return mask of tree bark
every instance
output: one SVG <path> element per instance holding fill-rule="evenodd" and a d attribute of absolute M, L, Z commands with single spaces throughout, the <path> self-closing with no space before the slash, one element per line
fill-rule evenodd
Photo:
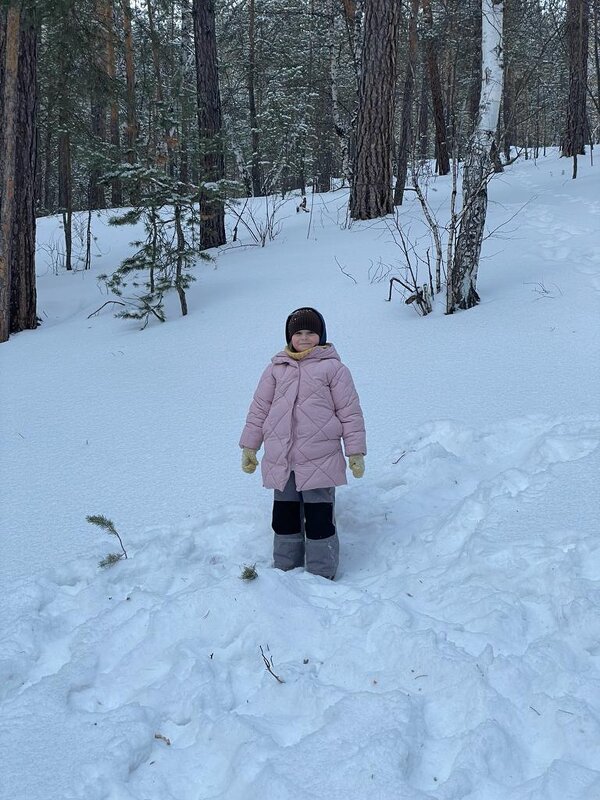
<path fill-rule="evenodd" d="M 55 208 L 55 198 L 53 182 L 53 172 L 55 164 L 53 157 L 53 126 L 54 119 L 51 106 L 49 103 L 47 113 L 43 147 L 44 154 L 43 159 L 44 163 L 43 176 L 42 205 L 43 209 L 47 212 L 52 212 Z"/>
<path fill-rule="evenodd" d="M 65 267 L 69 272 L 72 268 L 72 213 L 73 209 L 72 192 L 72 175 L 71 146 L 69 130 L 69 115 L 62 105 L 59 109 L 58 123 L 59 127 L 58 142 L 58 183 L 59 205 L 62 211 L 65 246 Z"/>
<path fill-rule="evenodd" d="M 477 12 L 472 18 L 473 32 L 472 30 L 474 40 L 473 47 L 467 103 L 468 115 L 468 128 L 465 136 L 470 137 L 475 129 L 478 119 L 482 85 L 481 75 L 482 53 L 482 34 L 481 30 L 482 22 L 481 6 L 479 5 Z"/>
<path fill-rule="evenodd" d="M 107 0 L 96 0 L 94 8 L 94 24 L 97 30 L 92 56 L 94 67 L 90 92 L 91 134 L 100 143 L 105 143 L 107 139 L 107 90 L 106 86 L 107 38 L 106 24 L 107 12 Z M 99 182 L 103 170 L 97 158 L 90 167 L 88 190 L 89 207 L 93 209 L 101 209 L 106 207 L 105 187 Z M 102 144 L 96 145 L 97 149 L 101 148 Z"/>
<path fill-rule="evenodd" d="M 562 145 L 562 155 L 568 157 L 575 157 L 585 153 L 587 79 L 588 71 L 589 11 L 589 0 L 567 0 L 566 25 L 566 32 L 569 62 L 569 92 L 567 104 L 566 127 Z"/>
<path fill-rule="evenodd" d="M 330 18 L 330 23 L 326 29 L 327 33 L 326 48 L 320 49 L 316 29 L 319 23 L 316 21 L 315 0 L 310 1 L 310 25 L 311 35 L 310 50 L 309 91 L 316 99 L 311 111 L 311 122 L 315 144 L 313 152 L 313 190 L 321 193 L 330 191 L 333 177 L 333 156 L 332 133 L 335 129 L 333 110 L 333 88 L 331 82 L 331 58 L 332 38 L 334 27 L 334 13 Z M 320 60 L 327 52 L 327 59 Z M 330 11 L 336 11 L 329 6 Z"/>
<path fill-rule="evenodd" d="M 503 129 L 502 136 L 502 148 L 505 160 L 509 161 L 511 153 L 511 146 L 516 143 L 515 124 L 515 104 L 514 99 L 515 95 L 514 88 L 513 70 L 510 66 L 506 66 L 504 74 L 504 82 L 502 108 Z"/>
<path fill-rule="evenodd" d="M 469 143 L 468 153 L 463 168 L 463 203 L 458 237 L 452 265 L 448 265 L 447 302 L 447 314 L 457 310 L 471 308 L 479 302 L 479 296 L 476 289 L 478 269 L 487 210 L 487 183 L 493 171 L 492 150 L 498 121 L 503 81 L 502 49 L 503 43 L 503 0 L 482 0 L 482 86 L 477 125 Z"/>
<path fill-rule="evenodd" d="M 120 163 L 120 143 L 119 106 L 116 91 L 115 33 L 113 19 L 113 0 L 107 0 L 105 7 L 106 43 L 106 73 L 109 81 L 110 97 L 109 122 L 110 140 L 112 147 L 112 158 L 115 163 Z M 122 181 L 116 176 L 111 182 L 111 207 L 119 207 L 123 205 Z"/>
<path fill-rule="evenodd" d="M 2 98 L 2 141 L 3 153 L 0 189 L 0 343 L 8 340 L 10 334 L 12 233 L 15 214 L 15 182 L 18 85 L 19 48 L 20 40 L 20 10 L 18 6 L 11 5 L 0 17 L 4 27 L 3 46 L 4 56 L 0 87 Z"/>
<path fill-rule="evenodd" d="M 429 115 L 428 98 L 428 92 L 426 71 L 423 67 L 421 78 L 420 96 L 418 116 L 418 156 L 421 163 L 425 162 L 427 158 L 428 148 L 428 119 Z"/>
<path fill-rule="evenodd" d="M 426 61 L 429 77 L 436 137 L 435 141 L 437 170 L 438 174 L 445 175 L 449 173 L 450 167 L 442 89 L 437 56 L 437 47 L 433 32 L 433 18 L 430 0 L 422 0 L 424 18 L 428 29 L 425 35 L 425 51 Z"/>
<path fill-rule="evenodd" d="M 35 271 L 36 201 L 37 119 L 37 27 L 33 18 L 23 15 L 21 22 L 16 130 L 17 138 L 15 165 L 15 212 L 13 220 L 11 255 L 11 298 L 10 333 L 37 328 Z"/>
<path fill-rule="evenodd" d="M 158 0 L 148 0 L 147 5 L 148 22 L 153 66 L 154 70 L 154 101 L 156 116 L 150 128 L 152 140 L 151 146 L 153 151 L 155 165 L 170 173 L 170 158 L 172 146 L 174 139 L 168 118 L 167 110 L 165 106 L 165 94 L 163 86 L 163 68 L 159 33 L 156 27 L 153 4 Z"/>
<path fill-rule="evenodd" d="M 401 124 L 399 138 L 397 161 L 397 175 L 394 193 L 394 205 L 398 206 L 402 204 L 408 168 L 409 155 L 412 148 L 412 124 L 411 119 L 412 111 L 418 48 L 417 29 L 417 22 L 420 0 L 411 0 L 411 9 L 409 21 L 408 42 L 408 50 L 402 102 Z"/>
<path fill-rule="evenodd" d="M 336 1 L 332 0 L 330 12 L 331 18 L 331 25 L 329 49 L 329 71 L 332 119 L 335 133 L 338 138 L 341 154 L 341 173 L 346 182 L 351 186 L 351 163 L 349 153 L 349 133 L 348 126 L 344 123 L 339 100 L 339 62 L 341 48 L 335 44 L 339 36 L 339 28 L 341 20 L 337 12 Z"/>
<path fill-rule="evenodd" d="M 393 175 L 392 160 L 394 108 L 399 12 L 398 0 L 371 0 L 366 4 L 362 38 L 356 135 L 356 148 L 350 198 L 350 214 L 353 219 L 370 219 L 383 216 L 393 211 L 392 179 Z"/>
<path fill-rule="evenodd" d="M 134 164 L 136 160 L 136 147 L 138 127 L 136 110 L 135 87 L 136 78 L 135 73 L 135 65 L 132 32 L 132 14 L 130 0 L 121 0 L 123 19 L 125 75 L 126 79 L 126 131 L 125 135 L 126 141 L 126 148 L 125 155 L 129 164 Z"/>
<path fill-rule="evenodd" d="M 188 90 L 188 81 L 190 73 L 189 66 L 189 56 L 191 52 L 192 35 L 192 26 L 193 22 L 189 0 L 184 0 L 181 5 L 181 35 L 180 58 L 180 85 L 179 89 L 181 98 L 180 115 L 180 126 L 179 167 L 179 178 L 181 183 L 186 189 L 190 189 L 189 143 L 191 122 L 193 111 Z"/>
<path fill-rule="evenodd" d="M 200 161 L 202 173 L 200 177 L 203 184 L 213 184 L 201 192 L 200 205 L 201 222 L 200 227 L 200 245 L 202 249 L 220 246 L 226 242 L 224 223 L 224 204 L 218 189 L 214 184 L 224 178 L 224 158 L 222 140 L 222 117 L 218 75 L 217 49 L 215 27 L 215 13 L 214 0 L 193 0 L 192 12 L 194 21 L 194 30 L 197 90 L 197 108 L 199 133 Z"/>
<path fill-rule="evenodd" d="M 593 5 L 593 49 L 595 73 L 596 91 L 596 97 L 593 98 L 594 104 L 600 115 L 600 23 L 600 0 L 594 0 Z"/>
<path fill-rule="evenodd" d="M 251 147 L 251 167 L 250 172 L 253 197 L 262 196 L 263 192 L 260 170 L 260 143 L 258 123 L 255 92 L 256 49 L 255 32 L 255 0 L 249 0 L 248 13 L 248 57 L 247 78 L 248 100 Z"/>

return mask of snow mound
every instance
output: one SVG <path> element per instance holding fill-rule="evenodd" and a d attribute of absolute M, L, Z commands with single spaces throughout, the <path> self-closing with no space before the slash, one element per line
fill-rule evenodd
<path fill-rule="evenodd" d="M 538 416 L 510 420 L 481 431 L 450 421 L 431 422 L 409 433 L 372 480 L 349 491 L 341 505 L 342 559 L 339 579 L 334 584 L 299 570 L 286 574 L 271 569 L 266 521 L 235 505 L 178 526 L 149 529 L 126 543 L 131 557 L 104 571 L 84 558 L 46 572 L 29 591 L 24 609 L 23 588 L 2 644 L 3 717 L 10 729 L 30 707 L 40 715 L 56 715 L 57 737 L 73 730 L 91 751 L 72 786 L 75 798 L 225 798 L 235 800 L 267 795 L 292 800 L 309 797 L 454 798 L 592 797 L 600 785 L 600 709 L 597 700 L 600 630 L 598 582 L 590 575 L 600 563 L 600 546 L 548 507 L 548 526 L 531 528 L 528 519 L 542 492 L 563 503 L 555 469 L 581 469 L 599 450 L 600 418 L 549 419 Z M 243 563 L 256 563 L 257 580 L 240 579 Z"/>

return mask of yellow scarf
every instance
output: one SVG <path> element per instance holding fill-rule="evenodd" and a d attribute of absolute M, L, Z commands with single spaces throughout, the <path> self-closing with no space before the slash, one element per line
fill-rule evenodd
<path fill-rule="evenodd" d="M 293 359 L 297 361 L 304 359 L 311 352 L 318 347 L 325 348 L 329 346 L 328 344 L 324 345 L 318 345 L 301 352 L 291 351 L 287 346 L 285 349 L 285 353 Z"/>

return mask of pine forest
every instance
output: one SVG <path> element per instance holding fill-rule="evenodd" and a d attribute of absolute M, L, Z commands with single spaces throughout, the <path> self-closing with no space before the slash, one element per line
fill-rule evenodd
<path fill-rule="evenodd" d="M 413 287 L 425 313 L 432 293 L 442 291 L 439 263 L 444 258 L 448 313 L 478 304 L 476 281 L 488 179 L 515 158 L 535 158 L 549 147 L 560 147 L 575 180 L 578 158 L 591 156 L 600 136 L 600 0 L 101 0 L 3 0 L 0 18 L 0 339 L 37 325 L 34 262 L 36 217 L 61 214 L 65 236 L 59 259 L 64 270 L 87 267 L 85 257 L 74 259 L 75 212 L 113 208 L 116 223 L 143 222 L 147 236 L 132 256 L 105 280 L 117 296 L 129 273 L 144 273 L 145 289 L 129 315 L 161 317 L 163 293 L 175 289 L 184 315 L 192 264 L 225 241 L 224 212 L 235 207 L 241 226 L 250 224 L 242 212 L 245 197 L 283 197 L 293 191 L 303 196 L 350 186 L 348 221 L 395 214 L 401 233 L 404 191 L 424 196 L 428 175 L 463 171 L 462 199 L 457 198 L 449 246 L 437 246 L 437 270 L 428 287 Z M 253 228 L 259 240 L 269 233 Z"/>

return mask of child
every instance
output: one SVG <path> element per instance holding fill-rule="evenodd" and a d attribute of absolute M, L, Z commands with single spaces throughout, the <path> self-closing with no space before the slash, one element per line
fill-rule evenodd
<path fill-rule="evenodd" d="M 285 329 L 287 347 L 275 355 L 261 377 L 250 407 L 240 441 L 242 452 L 242 470 L 253 474 L 258 463 L 256 452 L 264 442 L 262 474 L 264 487 L 274 489 L 272 524 L 274 532 L 274 567 L 284 570 L 306 565 L 307 571 L 331 579 L 335 578 L 339 557 L 339 544 L 336 530 L 334 508 L 335 486 L 346 484 L 345 463 L 340 440 L 343 441 L 350 468 L 355 478 L 363 477 L 366 448 L 365 426 L 358 396 L 349 370 L 341 361 L 333 345 L 326 342 L 326 326 L 322 315 L 315 309 L 307 307 L 294 310 L 287 319 Z"/>

